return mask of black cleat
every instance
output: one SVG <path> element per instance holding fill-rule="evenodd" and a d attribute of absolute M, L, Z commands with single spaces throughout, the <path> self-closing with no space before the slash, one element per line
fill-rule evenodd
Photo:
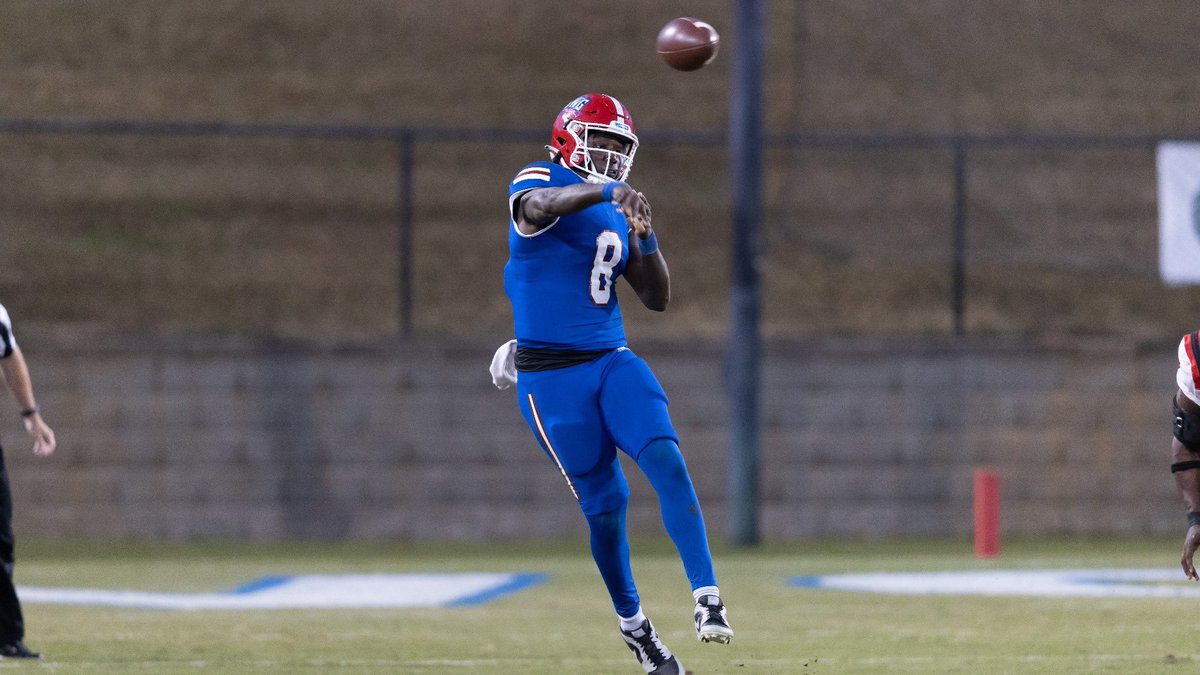
<path fill-rule="evenodd" d="M 21 640 L 16 641 L 0 645 L 0 657 L 5 658 L 36 659 L 41 659 L 41 654 L 33 652 L 27 648 Z"/>
<path fill-rule="evenodd" d="M 696 605 L 694 615 L 698 639 L 702 642 L 716 642 L 722 644 L 727 644 L 732 640 L 733 631 L 727 620 L 726 609 L 718 596 L 712 595 L 702 595 Z"/>
<path fill-rule="evenodd" d="M 683 675 L 685 671 L 677 659 L 661 641 L 657 633 L 648 619 L 635 629 L 628 631 L 621 629 L 621 634 L 627 645 L 634 654 L 648 675 Z"/>

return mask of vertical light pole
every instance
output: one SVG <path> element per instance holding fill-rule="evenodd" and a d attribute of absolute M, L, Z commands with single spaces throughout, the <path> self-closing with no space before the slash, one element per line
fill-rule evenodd
<path fill-rule="evenodd" d="M 759 542 L 758 521 L 758 405 L 760 361 L 759 228 L 761 218 L 762 112 L 762 75 L 763 45 L 761 0 L 738 0 L 734 7 L 734 35 L 730 86 L 729 157 L 732 240 L 732 284 L 729 338 L 729 394 L 731 406 L 731 436 L 728 498 L 731 542 L 738 546 L 752 546 Z"/>

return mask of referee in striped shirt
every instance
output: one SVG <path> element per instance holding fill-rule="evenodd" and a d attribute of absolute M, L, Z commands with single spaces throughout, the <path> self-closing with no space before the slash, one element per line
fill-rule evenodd
<path fill-rule="evenodd" d="M 0 575 L 0 658 L 40 659 L 40 654 L 34 653 L 24 645 L 24 623 L 21 609 L 12 578 L 14 563 L 14 540 L 12 526 L 12 499 L 9 479 L 0 448 L 0 563 L 4 573 Z M 37 456 L 48 456 L 54 451 L 56 444 L 54 433 L 41 416 L 33 390 L 32 383 L 24 357 L 13 335 L 11 320 L 4 306 L 0 304 L 0 372 L 20 407 L 25 428 L 33 438 L 33 453 Z"/>

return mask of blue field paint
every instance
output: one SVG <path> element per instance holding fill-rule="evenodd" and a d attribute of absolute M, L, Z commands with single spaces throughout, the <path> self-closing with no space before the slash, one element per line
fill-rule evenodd
<path fill-rule="evenodd" d="M 456 600 L 447 604 L 448 607 L 473 605 L 482 604 L 506 595 L 514 593 L 529 587 L 543 583 L 548 580 L 549 576 L 545 574 L 518 574 L 509 583 Z"/>
<path fill-rule="evenodd" d="M 239 587 L 229 592 L 233 594 L 249 594 L 273 588 L 287 584 L 294 578 L 290 576 L 268 576 L 250 582 Z"/>

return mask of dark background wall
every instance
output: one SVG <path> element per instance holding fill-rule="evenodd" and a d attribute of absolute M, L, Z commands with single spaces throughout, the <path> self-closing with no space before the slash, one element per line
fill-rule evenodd
<path fill-rule="evenodd" d="M 2 431 L 18 501 L 18 528 L 23 535 L 50 538 L 264 538 L 479 539 L 556 537 L 585 527 L 557 470 L 537 446 L 518 412 L 513 392 L 495 390 L 486 370 L 493 345 L 480 343 L 370 345 L 331 351 L 294 347 L 42 350 L 34 353 L 44 406 L 65 447 L 45 461 L 31 457 L 26 436 L 11 421 Z M 1168 395 L 1173 385 L 1169 349 L 1138 350 L 1113 345 L 1043 350 L 989 342 L 838 341 L 770 345 L 764 366 L 762 461 L 762 529 L 765 537 L 959 535 L 971 532 L 971 472 L 984 466 L 1001 472 L 1004 531 L 1011 533 L 1132 534 L 1177 530 L 1180 510 L 1169 473 Z M 714 537 L 726 531 L 727 403 L 721 387 L 723 356 L 720 348 L 653 344 L 637 349 L 659 372 Z M 643 534 L 661 533 L 656 501 L 634 464 L 625 463 L 634 492 L 630 529 Z"/>

